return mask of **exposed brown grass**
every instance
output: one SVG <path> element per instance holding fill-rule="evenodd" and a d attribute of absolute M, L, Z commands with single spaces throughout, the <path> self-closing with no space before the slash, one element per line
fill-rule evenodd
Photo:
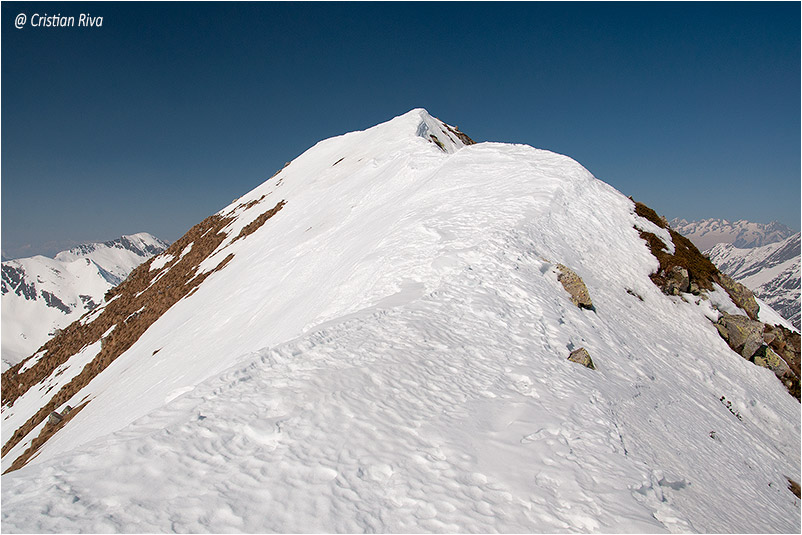
<path fill-rule="evenodd" d="M 259 228 L 270 218 L 283 208 L 287 201 L 282 200 L 273 208 L 261 214 L 253 221 L 244 227 L 232 242 L 232 243 L 253 233 Z"/>
<path fill-rule="evenodd" d="M 652 222 L 658 226 L 668 230 L 675 248 L 674 254 L 669 254 L 662 240 L 653 233 L 643 231 L 639 231 L 641 236 L 647 243 L 652 253 L 660 263 L 660 269 L 650 277 L 659 287 L 663 288 L 666 282 L 665 273 L 669 273 L 674 266 L 684 267 L 688 271 L 691 282 L 696 282 L 700 289 L 712 290 L 714 282 L 718 282 L 718 276 L 719 272 L 715 265 L 696 248 L 692 242 L 669 227 L 664 220 L 654 210 L 639 202 L 635 202 L 635 210 L 636 214 Z"/>
<path fill-rule="evenodd" d="M 634 201 L 631 196 L 630 198 L 635 204 L 635 211 L 637 215 L 646 219 L 650 221 L 655 224 L 661 228 L 668 228 L 666 221 L 657 214 L 654 210 L 642 203 Z"/>
<path fill-rule="evenodd" d="M 238 207 L 242 207 L 247 210 L 251 208 L 261 202 L 266 196 L 266 194 L 263 194 L 259 199 L 255 199 L 247 203 L 243 204 L 242 204 Z"/>
<path fill-rule="evenodd" d="M 82 325 L 81 320 L 72 323 L 42 347 L 47 352 L 39 361 L 24 372 L 19 372 L 28 358 L 2 374 L 2 404 L 9 407 L 26 391 L 50 377 L 54 370 L 83 348 L 98 341 L 111 327 L 115 329 L 103 339 L 101 351 L 81 372 L 59 391 L 18 429 L 2 447 L 3 456 L 54 410 L 70 399 L 139 339 L 144 332 L 175 303 L 194 292 L 205 278 L 224 267 L 234 256 L 230 253 L 211 271 L 198 273 L 199 264 L 215 251 L 227 235 L 222 231 L 233 219 L 214 214 L 190 229 L 185 235 L 170 246 L 166 252 L 176 257 L 159 270 L 149 271 L 153 258 L 136 268 L 124 282 L 108 291 L 105 307 L 91 320 Z M 260 216 L 259 222 L 249 233 L 260 226 L 284 205 L 283 200 L 264 217 Z M 191 243 L 191 250 L 179 260 L 179 255 Z"/>

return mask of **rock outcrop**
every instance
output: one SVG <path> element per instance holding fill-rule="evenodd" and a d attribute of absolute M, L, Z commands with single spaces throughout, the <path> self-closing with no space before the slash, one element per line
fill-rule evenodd
<path fill-rule="evenodd" d="M 715 324 L 719 333 L 732 349 L 746 359 L 750 359 L 761 347 L 764 343 L 762 334 L 765 326 L 760 322 L 752 320 L 744 316 L 727 314 L 723 314 Z"/>
<path fill-rule="evenodd" d="M 757 296 L 783 317 L 791 322 L 797 330 L 802 330 L 800 295 L 802 280 L 800 273 L 800 232 L 782 241 L 754 248 L 739 248 L 727 243 L 720 243 L 705 252 L 718 269 L 749 288 Z"/>
<path fill-rule="evenodd" d="M 687 292 L 699 295 L 706 290 L 713 290 L 715 283 L 725 289 L 734 303 L 745 311 L 750 319 L 757 320 L 759 308 L 751 291 L 747 288 L 719 271 L 717 267 L 694 246 L 692 242 L 669 227 L 663 218 L 659 217 L 655 211 L 645 205 L 635 202 L 635 213 L 668 232 L 674 247 L 674 253 L 668 251 L 665 242 L 654 233 L 638 229 L 641 236 L 647 243 L 652 253 L 659 262 L 659 269 L 650 276 L 652 280 L 666 295 L 676 295 Z"/>
<path fill-rule="evenodd" d="M 723 273 L 686 238 L 666 225 L 665 219 L 658 216 L 655 211 L 641 203 L 635 202 L 635 214 L 667 231 L 675 250 L 671 253 L 665 240 L 654 233 L 635 227 L 659 263 L 659 268 L 649 277 L 666 295 L 679 295 L 686 291 L 704 297 L 706 292 L 714 290 L 714 283 L 724 289 L 734 304 L 745 312 L 747 316 L 722 313 L 715 325 L 720 335 L 736 353 L 757 365 L 771 369 L 796 399 L 800 400 L 800 335 L 778 325 L 771 326 L 758 321 L 759 307 L 752 291 Z"/>
<path fill-rule="evenodd" d="M 596 368 L 593 362 L 591 357 L 588 352 L 584 347 L 580 347 L 569 354 L 568 360 L 582 365 L 590 369 L 595 370 Z"/>
<path fill-rule="evenodd" d="M 777 375 L 781 377 L 791 372 L 790 368 L 786 362 L 772 349 L 768 346 L 764 345 L 753 355 L 753 361 L 756 365 L 770 369 Z"/>
<path fill-rule="evenodd" d="M 665 219 L 658 216 L 655 211 L 641 203 L 635 202 L 635 214 L 653 223 L 668 232 L 674 251 L 669 252 L 666 242 L 654 233 L 635 227 L 646 242 L 651 252 L 659 262 L 659 266 L 656 272 L 650 275 L 651 280 L 667 295 L 677 295 L 688 292 L 698 295 L 704 291 L 714 289 L 713 284 L 718 282 L 718 270 L 689 240 L 671 229 L 666 223 Z"/>
<path fill-rule="evenodd" d="M 562 264 L 556 264 L 559 271 L 558 279 L 562 284 L 566 291 L 570 294 L 572 303 L 581 308 L 594 309 L 588 290 L 584 282 L 573 270 Z"/>
<path fill-rule="evenodd" d="M 795 398 L 800 399 L 800 335 L 781 326 L 772 326 L 738 315 L 723 314 L 715 324 L 720 335 L 735 352 L 756 365 L 772 370 Z"/>
<path fill-rule="evenodd" d="M 759 306 L 752 291 L 742 284 L 737 282 L 727 275 L 723 273 L 719 273 L 718 280 L 719 284 L 725 289 L 735 304 L 744 310 L 748 315 L 750 319 L 757 320 L 758 318 Z"/>
<path fill-rule="evenodd" d="M 675 266 L 670 269 L 666 275 L 666 286 L 664 291 L 670 295 L 677 295 L 689 292 L 691 284 L 690 283 L 690 276 L 688 270 L 681 266 Z"/>

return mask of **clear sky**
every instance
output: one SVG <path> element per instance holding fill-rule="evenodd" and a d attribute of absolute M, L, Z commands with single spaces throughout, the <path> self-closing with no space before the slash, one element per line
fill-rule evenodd
<path fill-rule="evenodd" d="M 746 219 L 766 223 L 774 220 L 800 230 L 800 3 L 336 3 L 176 3 L 2 3 L 2 248 L 5 258 L 54 253 L 80 242 L 104 240 L 144 230 L 172 242 L 188 228 L 264 181 L 273 172 L 321 139 L 372 126 L 419 106 L 478 140 L 523 143 L 572 156 L 602 180 L 669 217 Z M 76 27 L 32 27 L 33 14 L 75 16 Z M 77 27 L 80 13 L 103 17 L 102 27 Z M 27 15 L 24 28 L 14 28 L 18 14 Z"/>

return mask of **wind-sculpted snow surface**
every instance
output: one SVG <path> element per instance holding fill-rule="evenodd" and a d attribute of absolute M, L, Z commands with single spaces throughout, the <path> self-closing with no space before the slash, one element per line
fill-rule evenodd
<path fill-rule="evenodd" d="M 633 203 L 566 157 L 520 145 L 485 143 L 460 147 L 447 144 L 448 129 L 419 109 L 381 126 L 320 142 L 267 182 L 219 213 L 230 220 L 225 237 L 205 268 L 211 269 L 228 253 L 232 259 L 164 313 L 142 336 L 78 394 L 92 400 L 44 445 L 27 466 L 2 476 L 3 531 L 262 532 L 799 532 L 799 509 L 785 477 L 799 480 L 800 408 L 772 372 L 745 361 L 725 344 L 710 321 L 719 315 L 701 296 L 665 296 L 648 277 L 659 266 L 634 226 L 659 235 L 660 228 L 635 214 Z M 593 310 L 576 307 L 558 279 L 560 263 L 582 278 L 593 301 Z M 265 209 L 286 198 L 286 205 L 264 225 L 250 232 L 263 209 L 249 205 L 260 198 Z M 4 424 L 23 421 L 31 400 L 3 408 Z M 580 346 L 592 354 L 595 371 L 566 360 Z"/>
<path fill-rule="evenodd" d="M 698 353 L 698 344 L 715 341 L 686 339 L 678 321 L 664 324 L 653 347 L 643 346 L 636 333 L 654 328 L 650 321 L 632 321 L 636 316 L 650 317 L 649 306 L 621 291 L 617 300 L 607 291 L 598 314 L 579 309 L 557 291 L 553 268 L 528 251 L 534 243 L 520 235 L 488 237 L 482 257 L 475 257 L 453 281 L 426 295 L 412 283 L 377 305 L 268 351 L 264 350 L 117 433 L 87 445 L 62 458 L 4 477 L 4 527 L 49 531 L 309 532 L 680 531 L 795 531 L 798 526 L 795 499 L 785 488 L 784 474 L 796 469 L 790 461 L 799 447 L 798 436 L 782 436 L 767 450 L 765 433 L 794 417 L 795 401 L 778 389 L 771 374 L 756 374 L 746 383 L 739 382 L 748 363 L 734 357 L 715 362 Z M 569 347 L 580 344 L 593 347 L 601 371 L 595 373 L 565 360 Z M 741 420 L 719 402 L 718 392 L 736 401 Z M 54 515 L 40 515 L 44 503 Z"/>

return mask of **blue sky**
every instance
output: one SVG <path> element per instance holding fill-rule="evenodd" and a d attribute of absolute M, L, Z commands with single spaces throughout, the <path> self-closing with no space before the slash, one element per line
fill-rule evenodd
<path fill-rule="evenodd" d="M 800 230 L 800 3 L 336 3 L 177 3 L 2 3 L 2 248 L 5 257 L 51 254 L 77 243 L 144 231 L 172 241 L 210 214 L 267 179 L 274 171 L 321 139 L 372 126 L 419 106 L 478 140 L 524 143 L 572 156 L 602 180 L 669 217 L 746 219 L 765 223 L 774 220 Z M 75 15 L 103 16 L 101 28 L 14 28 L 19 13 Z"/>

